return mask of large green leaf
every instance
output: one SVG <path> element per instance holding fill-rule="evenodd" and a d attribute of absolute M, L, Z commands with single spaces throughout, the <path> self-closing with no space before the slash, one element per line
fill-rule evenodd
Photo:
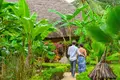
<path fill-rule="evenodd" d="M 51 26 L 52 25 L 47 25 L 45 26 L 37 26 L 33 29 L 32 38 L 33 39 L 35 39 L 36 36 L 42 34 L 42 36 L 45 32 L 46 31 L 49 31 L 48 30 Z M 45 35 L 49 35 L 48 34 L 49 33 L 47 32 L 47 33 L 47 34 L 44 35 L 43 38 Z"/>
<path fill-rule="evenodd" d="M 112 40 L 111 36 L 107 34 L 103 31 L 101 30 L 97 24 L 93 23 L 89 24 L 87 25 L 89 25 L 86 29 L 88 33 L 89 36 L 93 39 L 100 42 L 107 43 L 112 42 Z"/>
<path fill-rule="evenodd" d="M 37 16 L 36 12 L 35 14 L 34 12 L 30 17 L 33 22 L 36 22 Z"/>
<path fill-rule="evenodd" d="M 107 60 L 111 61 L 114 60 L 112 61 L 116 60 L 119 60 L 120 54 L 119 53 L 116 53 L 112 54 L 108 56 L 107 55 Z"/>
<path fill-rule="evenodd" d="M 107 20 L 106 21 L 108 26 L 107 27 L 110 32 L 114 34 L 116 34 L 120 33 L 120 17 L 119 19 L 120 15 L 120 6 L 117 6 L 117 7 L 110 9 L 109 10 L 107 16 Z"/>
<path fill-rule="evenodd" d="M 33 31 L 34 24 L 30 18 L 29 18 L 23 17 L 25 18 L 21 18 L 21 21 L 23 24 L 22 23 L 25 33 L 31 35 Z"/>
<path fill-rule="evenodd" d="M 15 15 L 19 18 L 21 16 L 19 10 L 19 8 L 15 6 L 11 6 L 11 8 Z"/>
<path fill-rule="evenodd" d="M 0 0 L 0 11 L 3 3 L 3 0 Z"/>
<path fill-rule="evenodd" d="M 26 0 L 19 0 L 19 12 L 21 13 L 21 17 L 30 17 L 30 11 L 28 6 L 26 2 Z"/>
<path fill-rule="evenodd" d="M 62 18 L 60 19 L 66 20 L 67 20 L 67 19 L 66 15 L 63 14 L 55 10 L 49 10 L 49 12 L 52 12 L 60 16 Z"/>
<path fill-rule="evenodd" d="M 77 8 L 73 14 L 70 14 L 66 15 L 68 21 L 69 20 L 70 20 L 74 18 L 82 11 L 89 6 L 85 5 L 82 5 L 84 6 Z"/>
<path fill-rule="evenodd" d="M 81 11 L 88 7 L 88 5 L 84 5 L 81 7 L 77 8 L 73 14 L 73 17 L 72 18 L 76 17 L 80 12 Z"/>
<path fill-rule="evenodd" d="M 101 57 L 104 52 L 105 48 L 105 45 L 99 42 L 93 41 L 92 45 L 91 45 L 94 52 L 95 53 L 97 53 L 95 55 L 97 56 L 100 61 L 100 59 Z"/>

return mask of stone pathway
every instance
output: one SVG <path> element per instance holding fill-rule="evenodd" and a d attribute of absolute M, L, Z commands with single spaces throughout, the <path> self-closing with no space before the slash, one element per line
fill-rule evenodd
<path fill-rule="evenodd" d="M 64 78 L 60 80 L 75 80 L 77 79 L 72 77 L 70 72 L 66 72 L 63 74 Z M 74 74 L 77 75 L 79 73 Z"/>

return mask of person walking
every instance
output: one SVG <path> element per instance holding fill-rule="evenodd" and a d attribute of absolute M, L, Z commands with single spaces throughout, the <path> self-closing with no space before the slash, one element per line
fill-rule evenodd
<path fill-rule="evenodd" d="M 76 40 L 72 41 L 72 45 L 68 47 L 68 53 L 71 67 L 71 72 L 73 78 L 75 75 L 76 65 L 77 57 L 77 53 L 78 47 L 74 46 L 76 45 L 76 41 L 74 41 Z"/>
<path fill-rule="evenodd" d="M 86 60 L 85 59 L 87 55 L 86 50 L 83 45 L 84 44 L 80 44 L 80 47 L 77 52 L 78 54 L 78 72 L 80 73 L 85 71 L 86 69 Z"/>

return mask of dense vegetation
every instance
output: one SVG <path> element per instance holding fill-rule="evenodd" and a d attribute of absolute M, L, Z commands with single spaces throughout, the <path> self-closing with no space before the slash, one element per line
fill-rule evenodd
<path fill-rule="evenodd" d="M 90 3 L 88 2 L 92 0 L 83 1 L 82 7 L 78 7 L 73 14 L 63 14 L 55 10 L 48 10 L 51 12 L 55 13 L 60 16 L 61 20 L 57 21 L 54 23 L 50 23 L 48 19 L 38 20 L 37 19 L 37 14 L 35 13 L 34 12 L 31 16 L 30 10 L 26 2 L 26 0 L 20 0 L 16 3 L 11 3 L 3 1 L 5 0 L 0 0 L 0 71 L 1 71 L 0 75 L 0 79 L 5 80 L 58 80 L 62 78 L 63 78 L 63 73 L 70 70 L 70 66 L 69 64 L 65 64 L 57 63 L 59 62 L 54 60 L 54 59 L 56 55 L 54 51 L 56 48 L 54 44 L 50 41 L 45 42 L 45 39 L 49 34 L 50 33 L 54 31 L 60 31 L 58 27 L 54 27 L 57 25 L 60 25 L 60 27 L 64 27 L 69 29 L 69 41 L 66 40 L 62 32 L 60 32 L 63 37 L 63 41 L 61 42 L 65 45 L 65 53 L 67 48 L 67 46 L 71 44 L 72 39 L 71 36 L 72 30 L 70 29 L 74 26 L 78 27 L 74 33 L 75 35 L 80 37 L 78 41 L 78 45 L 80 43 L 84 43 L 85 47 L 87 50 L 88 55 L 86 59 L 88 67 L 87 66 L 87 71 L 83 73 L 76 76 L 76 80 L 83 79 L 87 80 L 91 79 L 88 76 L 91 72 L 97 63 L 103 59 L 104 59 L 104 63 L 109 63 L 112 70 L 115 74 L 117 76 L 117 80 L 119 80 L 120 78 L 120 71 L 119 67 L 120 59 L 120 48 L 119 50 L 120 44 L 120 18 L 119 20 L 120 14 L 120 6 L 113 6 L 111 2 L 110 4 L 111 6 L 104 8 L 106 7 L 97 7 L 93 1 L 91 5 Z M 79 15 L 81 12 L 82 14 L 82 20 L 76 19 L 75 17 Z M 102 55 L 107 55 L 105 56 L 101 58 Z M 65 54 L 64 52 L 64 56 L 66 56 L 66 53 Z M 91 7 L 95 7 L 94 9 Z M 109 3 L 108 1 L 107 4 Z M 58 23 L 63 23 L 61 24 Z M 45 61 L 48 60 L 47 62 Z"/>

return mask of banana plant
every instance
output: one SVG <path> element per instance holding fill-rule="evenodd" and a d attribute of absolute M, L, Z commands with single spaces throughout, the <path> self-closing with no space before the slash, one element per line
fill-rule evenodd
<path fill-rule="evenodd" d="M 23 42 L 24 44 L 25 40 L 27 40 L 28 48 L 28 55 L 26 61 L 26 65 L 28 65 L 29 67 L 32 56 L 32 44 L 33 42 L 38 36 L 41 37 L 41 41 L 42 40 L 47 36 L 48 36 L 49 33 L 55 29 L 52 27 L 52 24 L 49 24 L 48 20 L 43 20 L 39 21 L 35 20 L 37 19 L 37 15 L 35 13 L 31 15 L 30 14 L 30 10 L 26 2 L 26 0 L 19 0 L 18 5 L 19 6 L 10 7 L 13 11 L 15 15 L 14 15 L 18 21 L 20 21 L 21 24 L 19 25 L 23 28 L 22 31 L 23 36 L 24 34 L 23 38 Z"/>
<path fill-rule="evenodd" d="M 61 19 L 61 20 L 56 21 L 54 24 L 54 26 L 59 26 L 58 25 L 61 27 L 67 28 L 68 30 L 67 34 L 69 37 L 69 41 L 71 44 L 71 39 L 72 41 L 71 36 L 71 35 L 73 31 L 72 31 L 71 27 L 75 25 L 75 24 L 74 20 L 76 16 L 80 14 L 80 12 L 86 8 L 88 6 L 86 5 L 83 6 L 78 8 L 72 13 L 74 14 L 63 14 L 55 10 L 49 10 L 49 12 L 52 12 L 58 15 Z M 59 27 L 57 27 L 57 29 L 62 37 L 63 37 L 63 39 L 65 46 L 65 47 L 64 51 L 65 49 L 64 53 L 65 51 L 64 56 L 66 56 L 66 48 L 67 42 L 63 34 L 60 30 Z M 62 23 L 61 25 L 59 24 Z"/>
<path fill-rule="evenodd" d="M 105 15 L 106 17 L 105 22 L 101 21 L 103 23 L 97 23 L 94 21 L 87 25 L 89 26 L 86 28 L 89 36 L 93 39 L 99 42 L 106 44 L 113 43 L 116 39 L 118 43 L 118 41 L 120 36 L 119 37 L 120 31 L 120 26 L 119 28 L 120 22 L 120 18 L 119 20 L 118 16 L 119 18 L 120 8 L 118 5 L 117 7 L 108 9 L 108 11 L 106 12 L 109 12 Z"/>
<path fill-rule="evenodd" d="M 107 64 L 105 63 L 106 59 L 106 53 L 108 53 L 108 50 L 107 50 L 110 46 L 111 44 L 113 47 L 112 43 L 113 45 L 114 41 L 118 41 L 117 42 L 119 46 L 118 39 L 119 41 L 120 26 L 119 27 L 120 21 L 119 17 L 120 11 L 120 6 L 116 6 L 118 7 L 111 8 L 109 9 L 107 15 L 105 15 L 106 17 L 105 22 L 101 20 L 102 23 L 100 24 L 99 22 L 99 24 L 94 21 L 87 25 L 89 26 L 86 28 L 89 36 L 93 39 L 97 41 L 98 42 L 102 43 L 100 44 L 105 44 L 106 48 L 105 52 L 104 53 L 101 58 L 100 62 L 97 64 L 95 69 L 90 73 L 89 77 L 93 79 L 93 78 L 95 79 L 99 77 L 100 78 L 99 76 L 100 74 L 104 75 L 104 73 L 112 73 L 112 76 L 109 76 L 112 78 L 116 78 L 116 74 L 115 76 L 113 72 L 109 67 L 110 66 L 108 66 L 104 68 L 106 70 L 102 70 L 105 72 L 101 73 L 100 73 L 102 69 L 101 67 L 100 70 L 99 75 L 98 73 L 97 75 L 93 73 L 96 72 L 97 72 L 98 67 L 100 67 L 100 65 L 103 66 L 105 65 L 101 64 L 102 63 Z M 106 79 L 107 78 L 109 78 L 107 77 L 105 78 L 105 77 L 102 78 L 104 78 Z M 95 75 L 98 76 L 98 77 L 95 77 Z M 107 70 L 106 72 L 104 71 Z"/>
<path fill-rule="evenodd" d="M 80 7 L 75 10 L 73 14 L 63 14 L 55 10 L 49 10 L 49 11 L 54 13 L 58 15 L 61 19 L 61 20 L 56 21 L 54 24 L 54 26 L 59 25 L 59 23 L 61 23 L 63 24 L 59 26 L 61 27 L 67 27 L 68 31 L 69 31 L 68 34 L 70 42 L 71 42 L 71 37 L 72 31 L 71 27 L 76 24 L 73 23 L 75 18 L 78 14 L 81 14 L 79 13 L 87 7 L 87 5 L 83 5 L 85 6 Z"/>

